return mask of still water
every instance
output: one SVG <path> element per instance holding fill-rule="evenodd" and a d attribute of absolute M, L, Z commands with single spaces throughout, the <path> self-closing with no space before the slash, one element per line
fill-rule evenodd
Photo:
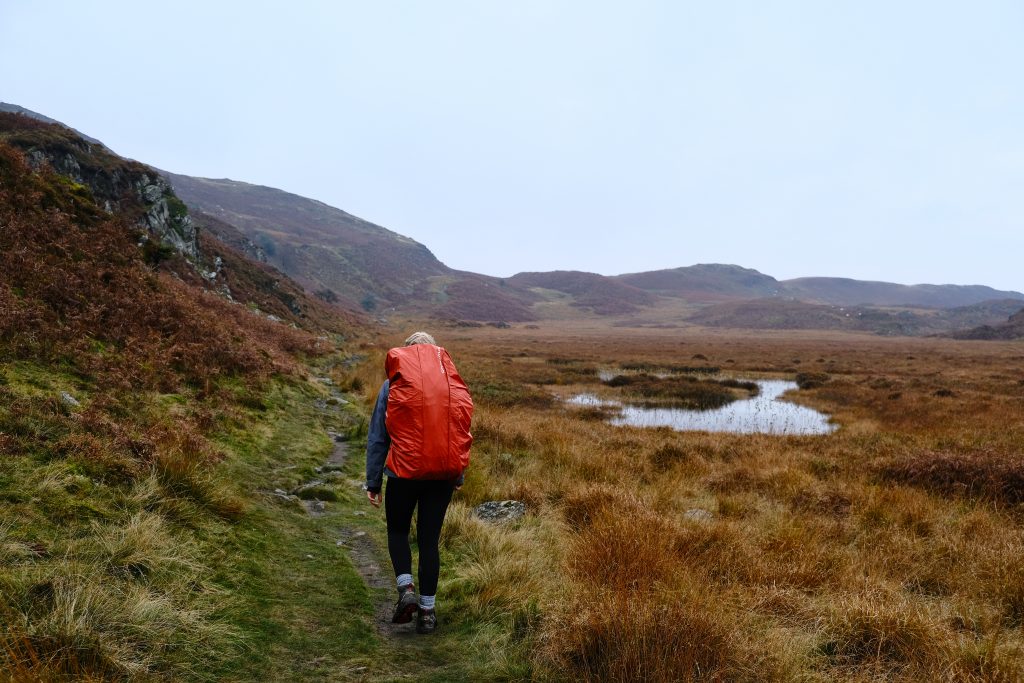
<path fill-rule="evenodd" d="M 610 424 L 646 427 L 666 426 L 681 431 L 694 431 L 810 435 L 832 433 L 837 427 L 829 422 L 828 416 L 812 409 L 781 400 L 781 394 L 798 388 L 795 382 L 783 380 L 755 380 L 760 389 L 759 395 L 750 399 L 738 400 L 723 407 L 710 410 L 694 410 L 674 408 L 647 408 L 634 406 L 611 400 L 603 400 L 592 394 L 581 394 L 568 399 L 569 404 L 588 406 L 612 406 L 620 411 L 609 419 Z"/>

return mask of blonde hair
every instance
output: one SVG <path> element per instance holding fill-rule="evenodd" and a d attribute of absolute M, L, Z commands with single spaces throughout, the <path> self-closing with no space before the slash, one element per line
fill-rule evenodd
<path fill-rule="evenodd" d="M 429 333 L 422 331 L 416 331 L 405 340 L 404 345 L 409 346 L 419 344 L 425 344 L 436 345 L 436 341 L 434 339 Z"/>

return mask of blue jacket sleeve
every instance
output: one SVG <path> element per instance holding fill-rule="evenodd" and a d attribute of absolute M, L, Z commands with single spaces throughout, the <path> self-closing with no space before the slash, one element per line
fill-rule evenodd
<path fill-rule="evenodd" d="M 380 492 L 387 455 L 390 448 L 391 440 L 386 428 L 385 419 L 389 390 L 389 381 L 385 380 L 380 390 L 374 406 L 369 426 L 366 454 L 366 486 L 367 490 L 375 493 Z"/>

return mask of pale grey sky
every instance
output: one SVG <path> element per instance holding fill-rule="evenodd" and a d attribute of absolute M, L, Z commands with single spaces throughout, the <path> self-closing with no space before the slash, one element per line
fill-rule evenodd
<path fill-rule="evenodd" d="M 126 155 L 174 172 L 267 184 L 329 203 L 418 240 L 452 267 L 503 276 L 526 270 L 577 269 L 613 274 L 709 262 L 737 263 L 782 278 L 824 274 L 901 282 L 976 283 L 1024 291 L 1024 4 L 1010 1 L 882 1 L 558 2 L 553 0 L 393 2 L 73 2 L 0 0 L 0 98 L 62 120 Z"/>

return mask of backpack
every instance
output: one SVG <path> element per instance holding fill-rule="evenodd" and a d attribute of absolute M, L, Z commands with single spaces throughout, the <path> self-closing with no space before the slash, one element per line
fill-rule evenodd
<path fill-rule="evenodd" d="M 392 348 L 387 354 L 385 368 L 390 384 L 385 421 L 391 444 L 386 463 L 387 468 L 399 478 L 442 480 L 458 478 L 468 466 L 472 436 L 470 432 L 473 404 L 469 391 L 446 350 L 438 346 L 426 344 Z"/>

